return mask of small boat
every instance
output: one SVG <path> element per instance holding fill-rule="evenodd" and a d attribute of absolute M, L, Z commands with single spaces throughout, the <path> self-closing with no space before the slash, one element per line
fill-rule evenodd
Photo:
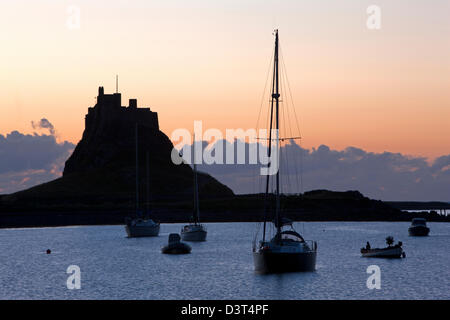
<path fill-rule="evenodd" d="M 181 231 L 181 236 L 183 241 L 190 241 L 195 242 L 206 241 L 207 232 L 205 227 L 201 224 L 197 224 L 193 223 L 194 224 L 185 225 Z"/>
<path fill-rule="evenodd" d="M 426 224 L 426 220 L 423 218 L 414 218 L 412 221 L 411 225 L 408 229 L 409 235 L 412 236 L 428 236 L 430 230 L 427 226 Z"/>
<path fill-rule="evenodd" d="M 270 175 L 267 175 L 266 180 L 264 206 L 264 212 L 262 240 L 257 243 L 257 237 L 254 238 L 253 247 L 253 256 L 255 271 L 259 273 L 309 272 L 315 271 L 317 251 L 317 242 L 310 240 L 306 240 L 297 232 L 293 229 L 292 222 L 285 217 L 283 217 L 280 202 L 280 169 L 276 169 L 276 175 L 272 178 L 276 179 L 274 214 L 273 224 L 275 235 L 270 239 L 266 239 L 267 228 L 271 226 L 267 226 L 269 211 L 269 197 Z M 274 139 L 277 149 L 280 142 L 287 139 L 295 139 L 299 137 L 283 138 L 279 138 L 278 134 L 280 126 L 279 121 L 279 109 L 280 97 L 279 82 L 280 78 L 279 73 L 279 57 L 278 53 L 279 43 L 278 30 L 275 30 L 275 43 L 274 62 L 273 83 L 271 95 L 271 107 L 268 146 L 268 158 L 274 152 L 272 142 Z M 275 121 L 275 129 L 276 138 L 272 137 L 272 125 Z M 288 230 L 282 228 L 290 226 Z M 268 168 L 272 167 L 271 161 Z M 280 159 L 277 163 L 281 163 Z"/>
<path fill-rule="evenodd" d="M 206 241 L 207 232 L 205 226 L 200 223 L 199 199 L 198 198 L 198 182 L 196 162 L 194 158 L 193 168 L 194 178 L 194 200 L 193 221 L 189 224 L 184 226 L 181 231 L 181 237 L 183 241 L 191 241 L 195 242 Z M 195 135 L 194 138 L 194 151 L 193 153 L 195 158 Z"/>
<path fill-rule="evenodd" d="M 371 248 L 368 241 L 365 248 L 361 248 L 361 253 L 363 257 L 384 258 L 405 258 L 406 256 L 402 248 L 402 243 L 400 240 L 397 245 L 392 245 L 394 241 L 392 236 L 386 238 L 386 241 L 389 247 L 383 248 Z"/>
<path fill-rule="evenodd" d="M 191 247 L 188 245 L 180 241 L 181 238 L 179 234 L 173 233 L 169 235 L 169 240 L 168 245 L 165 246 L 161 249 L 162 253 L 167 254 L 187 254 L 191 252 Z"/>
<path fill-rule="evenodd" d="M 136 166 L 136 212 L 134 216 L 125 218 L 125 229 L 128 237 L 155 237 L 159 235 L 160 227 L 160 223 L 153 220 L 149 217 L 149 212 L 150 210 L 148 206 L 150 194 L 149 189 L 149 166 L 148 151 L 147 154 L 147 210 L 145 217 L 142 213 L 139 207 L 139 181 L 138 140 L 138 125 L 136 124 Z"/>
<path fill-rule="evenodd" d="M 260 242 L 261 247 L 258 249 L 254 249 L 253 256 L 254 257 L 255 271 L 259 273 L 273 273 L 296 272 L 310 272 L 315 271 L 317 244 L 313 241 L 305 241 L 300 234 L 293 230 L 286 230 L 279 233 L 269 241 Z"/>
<path fill-rule="evenodd" d="M 149 218 L 141 218 L 131 218 L 125 219 L 126 223 L 125 227 L 128 237 L 155 237 L 159 235 L 160 227 L 160 223 L 156 222 Z"/>

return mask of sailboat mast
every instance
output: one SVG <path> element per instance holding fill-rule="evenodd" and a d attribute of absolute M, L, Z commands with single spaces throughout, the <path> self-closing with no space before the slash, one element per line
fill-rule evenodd
<path fill-rule="evenodd" d="M 150 177 L 149 158 L 149 151 L 147 151 L 146 154 L 146 174 L 147 172 L 146 191 L 147 195 L 146 196 L 146 209 L 147 213 L 145 214 L 149 214 L 150 210 Z"/>
<path fill-rule="evenodd" d="M 272 85 L 272 91 L 271 89 L 272 95 L 270 113 L 269 137 L 268 160 L 271 156 L 272 138 L 273 114 L 274 99 L 275 87 L 276 80 L 275 79 L 276 74 L 275 63 L 274 64 L 273 74 Z M 263 243 L 265 240 L 266 231 L 267 211 L 267 203 L 268 199 L 270 176 L 268 175 L 267 174 L 266 179 L 265 195 L 264 202 L 264 212 L 263 233 Z M 275 49 L 275 55 L 277 54 Z M 269 166 L 271 165 L 269 162 Z"/>
<path fill-rule="evenodd" d="M 138 148 L 138 125 L 136 122 L 135 129 L 135 149 L 136 173 L 136 212 L 139 216 L 139 174 Z"/>
<path fill-rule="evenodd" d="M 279 75 L 278 52 L 278 44 L 279 46 L 278 30 L 275 30 L 275 55 L 274 59 L 275 69 L 275 92 L 272 97 L 275 98 L 276 104 L 276 141 L 277 153 L 279 149 L 279 96 L 280 98 L 279 89 Z M 279 180 L 279 167 L 276 174 L 276 212 L 277 234 L 281 233 L 280 208 L 280 203 Z M 281 164 L 278 158 L 278 166 Z"/>
<path fill-rule="evenodd" d="M 195 139 L 195 135 L 194 133 L 193 151 L 194 155 L 193 157 L 194 161 L 193 165 L 194 183 L 194 213 L 193 211 L 194 222 L 196 225 L 199 221 L 199 216 L 200 216 L 199 212 L 199 208 L 198 189 L 198 179 L 197 174 L 196 157 L 195 146 L 196 142 Z"/>

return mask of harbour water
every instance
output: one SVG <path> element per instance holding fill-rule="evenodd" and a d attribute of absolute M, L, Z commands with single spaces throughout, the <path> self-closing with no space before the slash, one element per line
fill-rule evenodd
<path fill-rule="evenodd" d="M 260 275 L 254 273 L 251 249 L 256 223 L 208 223 L 208 240 L 202 243 L 192 243 L 192 254 L 174 256 L 161 254 L 160 249 L 166 244 L 169 232 L 180 232 L 182 224 L 162 224 L 160 236 L 155 238 L 126 238 L 123 226 L 94 226 L 22 229 L 0 229 L 0 299 L 450 299 L 450 224 L 428 222 L 431 232 L 429 237 L 408 237 L 408 222 L 310 222 L 294 224 L 296 228 L 305 238 L 318 241 L 317 271 L 313 273 L 300 273 L 276 275 Z M 373 247 L 385 247 L 385 238 L 390 235 L 402 242 L 407 258 L 394 260 L 361 258 L 359 251 L 369 241 Z M 381 272 L 381 289 L 368 289 L 366 283 L 368 277 L 367 268 L 371 265 L 379 265 Z M 81 273 L 81 289 L 68 290 L 66 282 L 69 276 L 66 272 L 70 265 L 79 266 Z M 52 250 L 51 254 L 44 253 L 48 248 Z"/>

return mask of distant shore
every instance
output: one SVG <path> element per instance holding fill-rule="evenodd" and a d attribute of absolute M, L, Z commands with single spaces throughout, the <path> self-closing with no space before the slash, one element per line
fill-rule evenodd
<path fill-rule="evenodd" d="M 23 213 L 0 214 L 0 229 L 11 228 L 26 228 L 76 226 L 103 225 L 123 225 L 125 217 L 129 214 L 125 212 L 55 212 L 44 214 L 41 212 L 29 212 Z M 355 218 L 354 216 L 350 217 L 341 216 L 329 217 L 314 217 L 314 214 L 306 214 L 304 213 L 296 215 L 291 213 L 289 216 L 295 221 L 314 222 L 384 222 L 409 222 L 415 217 L 424 217 L 430 222 L 450 222 L 450 216 L 437 216 L 426 212 L 414 213 L 403 211 L 400 216 L 386 218 L 366 217 Z M 202 212 L 202 222 L 207 223 L 248 222 L 261 222 L 262 220 L 257 214 L 243 213 L 222 213 Z M 154 211 L 151 216 L 153 219 L 162 223 L 188 223 L 190 212 L 186 212 L 180 211 L 176 212 L 172 211 L 169 216 L 167 211 Z"/>
<path fill-rule="evenodd" d="M 419 203 L 385 202 L 367 198 L 357 191 L 337 192 L 325 190 L 314 190 L 301 195 L 283 195 L 281 200 L 283 215 L 294 221 L 410 221 L 416 217 L 423 217 L 429 221 L 450 222 L 450 216 L 439 215 L 438 212 L 409 212 L 401 211 L 414 205 L 412 210 L 431 209 L 430 203 Z M 0 198 L 0 228 L 50 227 L 78 225 L 119 225 L 124 224 L 125 217 L 135 214 L 136 208 L 132 201 L 110 198 L 100 200 L 81 198 L 69 199 L 65 198 L 49 199 L 38 198 L 21 200 Z M 210 197 L 200 198 L 201 221 L 206 223 L 211 222 L 255 222 L 263 220 L 264 204 L 264 197 L 259 193 L 249 195 L 236 195 L 229 197 L 216 198 Z M 149 205 L 152 219 L 165 223 L 184 223 L 189 222 L 192 214 L 192 199 L 179 197 L 175 200 L 166 198 L 154 199 Z M 433 202 L 433 206 L 444 209 L 446 203 Z M 269 216 L 273 211 L 273 207 L 268 207 Z M 146 208 L 147 204 L 142 203 L 141 209 Z M 268 204 L 272 203 L 272 199 L 268 199 Z"/>

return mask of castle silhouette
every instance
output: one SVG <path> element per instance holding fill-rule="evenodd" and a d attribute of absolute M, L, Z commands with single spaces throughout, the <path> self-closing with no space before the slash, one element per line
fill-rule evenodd
<path fill-rule="evenodd" d="M 99 119 L 106 124 L 115 123 L 127 124 L 135 126 L 137 123 L 139 126 L 150 127 L 159 131 L 158 113 L 151 111 L 149 107 L 143 108 L 139 108 L 137 104 L 137 99 L 129 99 L 129 106 L 122 106 L 121 93 L 105 94 L 102 85 L 98 90 L 97 102 L 94 107 L 89 107 L 87 115 L 85 117 L 85 128 L 88 133 L 92 130 Z"/>

